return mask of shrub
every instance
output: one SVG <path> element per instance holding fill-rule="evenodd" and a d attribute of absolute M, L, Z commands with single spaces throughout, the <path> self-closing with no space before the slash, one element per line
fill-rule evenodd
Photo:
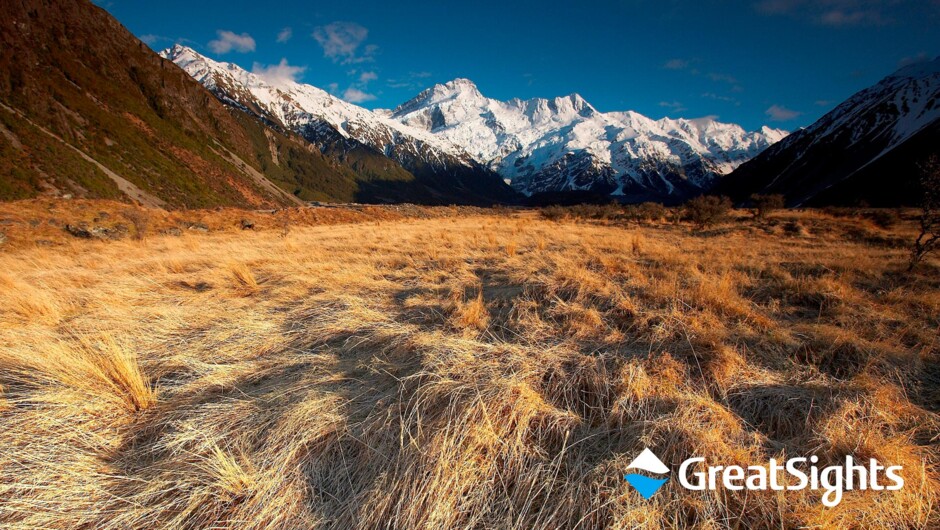
<path fill-rule="evenodd" d="M 865 213 L 864 217 L 870 220 L 879 227 L 884 229 L 888 229 L 896 225 L 900 220 L 900 214 L 897 210 L 891 209 L 877 209 Z"/>
<path fill-rule="evenodd" d="M 656 222 L 660 221 L 667 216 L 668 212 L 666 208 L 662 204 L 653 202 L 645 202 L 638 205 L 628 206 L 625 212 L 625 216 L 628 220 L 636 222 Z"/>
<path fill-rule="evenodd" d="M 773 194 L 767 195 L 755 194 L 750 196 L 755 208 L 755 217 L 762 220 L 767 218 L 770 212 L 784 208 L 785 204 L 785 197 L 780 194 Z"/>
<path fill-rule="evenodd" d="M 564 219 L 567 215 L 565 208 L 555 205 L 557 206 L 551 206 L 545 207 L 540 210 L 540 213 L 542 217 L 548 220 L 557 221 Z"/>
<path fill-rule="evenodd" d="M 502 217 L 507 217 L 511 215 L 512 211 L 508 206 L 500 204 L 494 204 L 491 208 L 491 214 Z"/>
<path fill-rule="evenodd" d="M 692 222 L 699 230 L 719 223 L 726 219 L 732 207 L 732 204 L 729 198 L 724 196 L 700 196 L 688 201 L 685 205 L 685 212 L 686 218 Z"/>

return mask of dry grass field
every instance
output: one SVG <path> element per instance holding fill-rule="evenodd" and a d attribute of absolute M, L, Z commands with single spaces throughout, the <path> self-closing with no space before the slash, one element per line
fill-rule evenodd
<path fill-rule="evenodd" d="M 98 241 L 73 238 L 43 217 L 33 227 L 55 241 L 36 245 L 25 228 L 0 249 L 0 523 L 4 529 L 414 528 L 939 528 L 940 522 L 940 262 L 929 258 L 912 274 L 904 274 L 912 222 L 883 228 L 864 218 L 809 212 L 779 212 L 763 223 L 741 214 L 728 223 L 698 232 L 684 224 L 542 219 L 536 212 L 339 218 L 342 224 L 301 224 L 163 235 L 155 228 L 141 240 Z M 838 463 L 848 454 L 904 466 L 902 491 L 852 491 L 833 509 L 821 505 L 818 491 L 687 491 L 673 480 L 647 502 L 624 482 L 625 466 L 646 446 L 671 466 L 693 455 L 728 464 L 763 464 L 772 457 L 816 454 L 825 463 Z"/>

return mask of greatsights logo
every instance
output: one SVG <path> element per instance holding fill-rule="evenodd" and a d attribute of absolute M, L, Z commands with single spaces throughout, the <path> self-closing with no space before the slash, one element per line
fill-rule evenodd
<path fill-rule="evenodd" d="M 839 504 L 845 491 L 860 490 L 900 490 L 904 485 L 904 479 L 900 476 L 901 466 L 883 466 L 874 459 L 870 459 L 867 466 L 856 462 L 852 456 L 846 456 L 844 465 L 833 465 L 821 468 L 816 465 L 819 460 L 815 455 L 808 458 L 802 457 L 791 458 L 782 463 L 773 458 L 764 466 L 707 465 L 704 457 L 694 457 L 683 461 L 679 467 L 678 480 L 681 486 L 689 490 L 717 490 L 719 486 L 731 491 L 758 491 L 770 489 L 776 491 L 809 489 L 813 491 L 823 490 L 822 505 L 833 507 Z M 652 478 L 631 472 L 623 477 L 644 499 L 649 499 L 667 482 L 668 478 Z M 667 475 L 670 471 L 656 455 L 647 448 L 628 465 L 628 469 L 637 469 L 658 475 Z"/>

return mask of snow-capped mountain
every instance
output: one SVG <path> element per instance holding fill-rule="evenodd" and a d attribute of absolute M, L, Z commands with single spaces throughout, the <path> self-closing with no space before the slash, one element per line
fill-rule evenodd
<path fill-rule="evenodd" d="M 720 183 L 719 189 L 739 199 L 745 199 L 752 193 L 783 193 L 792 205 L 864 202 L 880 206 L 916 203 L 918 170 L 916 166 L 931 154 L 940 154 L 940 56 L 934 60 L 904 67 L 874 85 L 855 94 L 811 125 L 794 133 L 753 160 L 743 165 Z"/>
<path fill-rule="evenodd" d="M 560 98 L 500 101 L 484 97 L 471 80 L 459 79 L 432 87 L 393 110 L 370 111 L 344 101 L 319 88 L 285 79 L 274 80 L 245 70 L 234 64 L 215 61 L 179 44 L 160 55 L 176 63 L 225 102 L 261 118 L 270 125 L 296 131 L 323 150 L 339 144 L 346 150 L 360 143 L 396 161 L 420 178 L 438 183 L 458 178 L 462 190 L 483 187 L 492 194 L 500 177 L 525 196 L 545 192 L 585 190 L 637 200 L 670 200 L 707 190 L 721 177 L 786 135 L 785 131 L 766 128 L 750 133 L 738 126 L 705 118 L 696 120 L 674 119 L 653 120 L 634 112 L 600 112 L 577 94 Z"/>
<path fill-rule="evenodd" d="M 472 82 L 466 79 L 458 79 L 429 89 L 389 113 L 392 119 L 461 146 L 470 156 L 510 179 L 514 188 L 528 195 L 548 191 L 586 190 L 638 197 L 680 196 L 710 188 L 716 180 L 785 136 L 787 132 L 766 127 L 756 132 L 747 132 L 738 125 L 720 123 L 711 119 L 669 119 L 653 120 L 635 112 L 599 112 L 578 94 L 558 98 L 500 101 L 484 97 Z"/>
<path fill-rule="evenodd" d="M 513 193 L 498 175 L 479 164 L 457 147 L 425 131 L 409 127 L 338 98 L 319 88 L 287 79 L 273 79 L 249 72 L 234 64 L 215 61 L 180 44 L 159 53 L 163 57 L 172 61 L 211 91 L 223 102 L 257 116 L 270 125 L 299 133 L 322 150 L 342 153 L 366 147 L 395 161 L 414 175 L 431 195 L 437 195 L 442 202 L 453 202 L 455 192 L 485 204 L 513 199 Z"/>

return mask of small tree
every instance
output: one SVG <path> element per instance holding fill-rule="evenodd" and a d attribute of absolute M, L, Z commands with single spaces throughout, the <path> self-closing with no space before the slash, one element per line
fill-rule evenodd
<path fill-rule="evenodd" d="M 780 194 L 763 195 L 759 194 L 755 194 L 750 196 L 755 208 L 755 218 L 762 220 L 766 219 L 770 212 L 781 209 L 785 206 L 785 197 Z"/>
<path fill-rule="evenodd" d="M 726 219 L 732 207 L 731 201 L 728 197 L 722 196 L 700 196 L 688 201 L 685 205 L 685 213 L 687 218 L 700 230 L 712 225 L 716 224 Z"/>
<path fill-rule="evenodd" d="M 921 176 L 922 198 L 921 213 L 919 218 L 920 232 L 913 245 L 908 269 L 909 273 L 927 254 L 936 250 L 940 244 L 940 158 L 933 154 L 920 166 Z"/>
<path fill-rule="evenodd" d="M 122 213 L 125 218 L 134 226 L 134 238 L 139 241 L 140 241 L 146 238 L 149 226 L 149 219 L 145 211 L 137 209 L 125 209 Z"/>
<path fill-rule="evenodd" d="M 280 236 L 286 238 L 289 234 L 291 229 L 290 218 L 290 211 L 286 209 L 278 212 L 279 218 Z"/>

